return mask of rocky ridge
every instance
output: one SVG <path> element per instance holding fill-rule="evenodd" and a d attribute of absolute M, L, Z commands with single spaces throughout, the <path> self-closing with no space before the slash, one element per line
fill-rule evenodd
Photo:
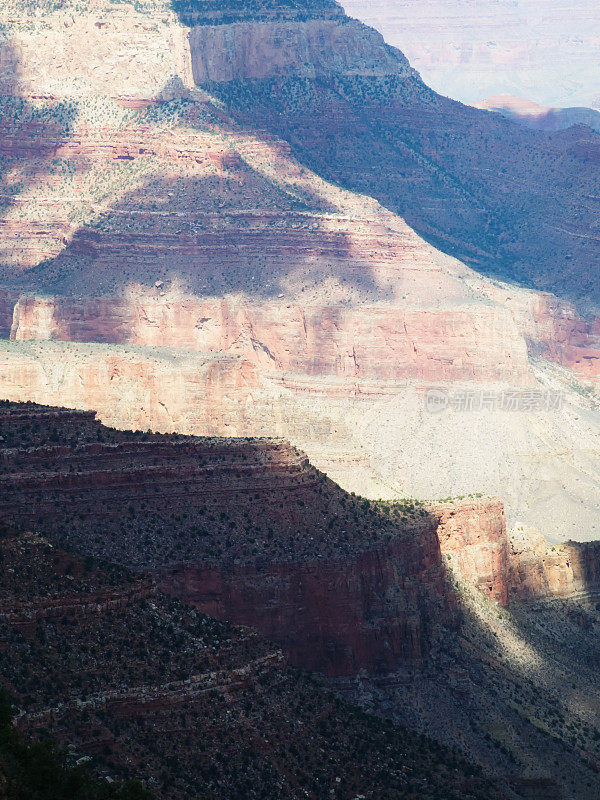
<path fill-rule="evenodd" d="M 0 513 L 4 518 L 39 529 L 63 547 L 155 573 L 163 590 L 198 606 L 212 616 L 254 626 L 270 638 L 285 644 L 292 663 L 330 674 L 352 674 L 363 667 L 378 672 L 400 661 L 420 661 L 427 652 L 432 626 L 443 619 L 452 628 L 457 610 L 449 593 L 432 517 L 423 509 L 406 504 L 384 510 L 343 492 L 285 442 L 269 440 L 201 439 L 120 432 L 95 423 L 92 414 L 9 404 L 0 410 L 2 462 Z"/>
<path fill-rule="evenodd" d="M 327 674 L 339 692 L 363 706 L 458 747 L 500 777 L 529 775 L 532 791 L 557 791 L 557 781 L 565 786 L 564 798 L 594 797 L 598 712 L 594 702 L 594 632 L 597 628 L 598 548 L 590 544 L 551 549 L 523 531 L 520 541 L 508 537 L 501 501 L 471 497 L 432 506 L 405 502 L 374 502 L 345 494 L 285 443 L 275 440 L 217 440 L 111 430 L 95 421 L 92 414 L 25 404 L 4 404 L 1 410 L 3 514 L 51 537 L 55 551 L 37 535 L 3 541 L 5 556 L 15 571 L 4 583 L 0 623 L 16 632 L 4 640 L 19 653 L 19 638 L 42 626 L 55 654 L 68 662 L 48 666 L 60 679 L 60 704 L 44 700 L 15 673 L 11 686 L 25 686 L 23 726 L 34 732 L 46 726 L 62 740 L 84 725 L 75 745 L 116 769 L 134 752 L 163 795 L 168 789 L 154 765 L 174 756 L 165 739 L 148 762 L 148 714 L 171 731 L 181 705 L 213 702 L 214 692 L 233 698 L 256 684 L 281 686 L 282 657 L 277 648 L 225 668 L 198 669 L 197 650 L 181 650 L 184 620 L 198 613 L 257 628 L 278 644 L 291 662 Z M 94 657 L 74 619 L 85 618 L 87 636 L 113 637 L 123 628 L 128 638 L 148 619 L 149 608 L 168 628 L 142 634 L 145 656 L 135 644 L 123 649 L 106 641 L 101 652 L 121 654 L 105 679 L 97 668 L 76 679 L 81 664 Z M 177 764 L 182 779 L 169 784 L 174 797 L 188 790 L 187 750 L 180 747 Z M 574 697 L 556 697 L 568 669 L 574 671 Z M 136 565 L 138 573 L 98 567 L 97 558 Z M 560 710 L 544 728 L 536 720 L 546 707 Z M 248 645 L 229 633 L 231 652 L 248 653 Z M 182 728 L 193 743 L 201 728 L 185 719 Z M 165 661 L 160 682 L 153 679 L 151 664 Z M 217 786 L 229 786 L 230 774 L 224 767 Z M 18 598 L 14 593 L 14 574 L 22 584 Z M 554 758 L 563 766 L 560 776 L 553 765 Z M 10 658 L 17 671 L 21 656 Z M 194 673 L 184 669 L 193 657 Z M 491 728 L 488 708 L 495 708 Z M 97 632 L 89 617 L 99 619 Z"/>
<path fill-rule="evenodd" d="M 0 458 L 1 518 L 36 527 L 58 544 L 86 555 L 154 572 L 162 589 L 213 616 L 257 628 L 269 638 L 282 643 L 294 664 L 333 675 L 350 675 L 364 669 L 375 674 L 390 671 L 398 662 L 423 662 L 438 626 L 457 627 L 460 617 L 446 566 L 504 607 L 517 600 L 591 593 L 600 587 L 600 548 L 594 543 L 550 548 L 541 537 L 527 535 L 509 539 L 502 502 L 482 498 L 428 506 L 406 501 L 377 503 L 344 493 L 284 440 L 203 438 L 118 431 L 97 423 L 93 413 L 11 403 L 0 406 Z"/>

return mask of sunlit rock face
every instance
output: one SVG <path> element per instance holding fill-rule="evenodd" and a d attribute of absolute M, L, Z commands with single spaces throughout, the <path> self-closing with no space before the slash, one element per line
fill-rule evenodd
<path fill-rule="evenodd" d="M 551 545 L 537 532 L 520 526 L 512 531 L 507 530 L 503 503 L 499 499 L 476 498 L 438 504 L 430 507 L 430 512 L 438 521 L 437 534 L 442 554 L 446 557 L 451 568 L 469 584 L 475 586 L 486 596 L 502 606 L 508 606 L 512 603 L 551 597 L 564 598 L 576 595 L 595 595 L 600 587 L 600 542 L 581 543 L 569 542 L 559 545 Z"/>
<path fill-rule="evenodd" d="M 382 33 L 388 42 L 402 50 L 427 83 L 440 93 L 468 103 L 477 103 L 485 97 L 506 92 L 547 105 L 564 106 L 593 106 L 598 103 L 597 64 L 596 56 L 600 40 L 600 23 L 594 0 L 579 0 L 566 4 L 545 0 L 482 0 L 434 0 L 425 3 L 414 0 L 372 0 L 345 0 L 343 6 L 348 14 L 374 27 Z"/>
<path fill-rule="evenodd" d="M 320 75 L 336 72 L 346 75 L 368 75 L 409 74 L 411 70 L 405 57 L 399 52 L 388 47 L 377 32 L 355 21 L 326 19 L 303 22 L 245 22 L 214 26 L 197 26 L 191 30 L 189 39 L 193 77 L 198 86 L 213 81 L 224 81 L 273 78 L 292 74 L 312 79 Z"/>

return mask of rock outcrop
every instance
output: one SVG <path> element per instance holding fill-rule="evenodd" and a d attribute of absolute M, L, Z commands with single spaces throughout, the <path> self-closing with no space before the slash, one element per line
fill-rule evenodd
<path fill-rule="evenodd" d="M 508 542 L 503 503 L 499 500 L 490 501 L 486 500 L 469 500 L 439 505 L 432 508 L 432 512 L 439 520 L 437 533 L 442 553 L 447 556 L 449 564 L 466 580 L 480 589 L 487 596 L 504 606 L 509 604 L 509 573 L 510 563 Z"/>
<path fill-rule="evenodd" d="M 507 381 L 516 386 L 528 386 L 532 381 L 524 340 L 519 336 L 510 314 L 498 307 L 431 309 L 370 307 L 306 306 L 282 301 L 216 300 L 177 300 L 148 295 L 126 301 L 115 299 L 84 301 L 22 297 L 14 306 L 11 336 L 14 340 L 113 341 L 137 345 L 237 355 L 254 364 L 257 370 L 287 372 L 305 376 L 393 382 L 416 380 L 422 382 L 467 381 L 494 382 Z"/>
<path fill-rule="evenodd" d="M 257 628 L 268 638 L 279 643 L 290 657 L 291 663 L 332 676 L 352 676 L 363 670 L 375 674 L 393 671 L 400 664 L 419 665 L 427 655 L 433 628 L 443 619 L 450 628 L 459 622 L 458 607 L 448 586 L 441 562 L 434 521 L 428 518 L 422 525 L 417 526 L 409 539 L 399 539 L 382 548 L 373 549 L 342 560 L 325 560 L 296 564 L 271 564 L 226 570 L 207 567 L 181 566 L 162 575 L 161 584 L 163 590 L 192 604 L 212 616 Z"/>
<path fill-rule="evenodd" d="M 199 25 L 192 28 L 189 37 L 192 71 L 195 83 L 199 85 L 214 82 L 273 78 L 291 74 L 311 79 L 334 72 L 343 75 L 405 75 L 413 74 L 405 57 L 385 44 L 380 34 L 356 21 L 343 18 L 338 21 L 325 19 L 302 22 L 244 22 L 213 26 Z"/>
<path fill-rule="evenodd" d="M 251 626 L 283 645 L 293 664 L 332 675 L 352 675 L 363 669 L 373 672 L 389 672 L 399 663 L 420 663 L 428 652 L 433 630 L 443 622 L 451 628 L 458 622 L 458 608 L 441 557 L 435 518 L 423 509 L 383 509 L 346 494 L 311 467 L 306 457 L 281 440 L 209 439 L 173 436 L 139 435 L 112 430 L 96 423 L 90 413 L 9 404 L 0 410 L 0 517 L 35 526 L 57 542 L 83 553 L 153 571 L 163 591 L 191 603 L 216 618 Z M 56 507 L 69 508 L 68 513 L 57 515 Z"/>
<path fill-rule="evenodd" d="M 521 528 L 507 532 L 503 503 L 499 500 L 484 500 L 467 500 L 435 506 L 429 510 L 440 520 L 437 532 L 442 553 L 448 558 L 449 565 L 466 581 L 503 606 L 508 606 L 512 603 L 547 598 L 564 598 L 586 595 L 597 595 L 600 591 L 600 542 L 581 543 L 569 542 L 552 546 L 538 532 Z"/>
<path fill-rule="evenodd" d="M 238 745 L 230 730 L 259 730 L 258 753 L 285 753 L 286 767 L 299 747 L 279 748 L 280 711 L 297 735 L 298 719 L 310 721 L 311 741 L 322 733 L 323 716 L 337 721 L 341 706 L 329 706 L 306 673 L 290 672 L 285 662 L 318 671 L 354 701 L 404 722 L 401 752 L 406 756 L 412 726 L 458 746 L 499 778 L 515 771 L 515 752 L 521 753 L 517 772 L 537 775 L 527 786 L 549 787 L 557 776 L 553 763 L 562 750 L 574 777 L 572 797 L 592 800 L 596 787 L 596 648 L 598 548 L 590 548 L 564 547 L 569 563 L 535 550 L 531 542 L 510 544 L 500 501 L 473 497 L 427 507 L 415 502 L 373 502 L 348 495 L 315 470 L 299 452 L 280 440 L 198 438 L 111 430 L 97 422 L 92 413 L 23 404 L 0 405 L 0 514 L 49 535 L 54 547 L 38 535 L 16 536 L 0 525 L 0 550 L 5 568 L 0 574 L 0 626 L 4 669 L 1 681 L 17 695 L 21 728 L 36 735 L 42 728 L 96 758 L 111 775 L 123 775 L 125 763 L 153 780 L 167 799 L 189 797 L 190 776 L 204 776 L 204 760 L 215 764 L 226 743 L 234 767 L 219 769 L 219 797 L 240 797 Z M 576 706 L 556 691 L 574 665 L 569 684 L 587 699 Z M 255 767 L 246 742 L 244 781 Z M 257 628 L 283 649 L 268 645 L 249 629 Z M 565 747 L 572 729 L 578 730 L 578 748 Z M 303 716 L 304 700 L 322 722 Z M 548 630 L 555 649 L 545 665 Z M 199 751 L 196 739 L 213 743 L 214 749 Z M 111 560 L 135 566 L 136 571 L 106 564 Z M 364 776 L 365 736 L 363 731 L 360 765 Z M 541 727 L 533 713 L 552 721 Z M 512 798 L 511 780 L 501 797 Z M 507 740 L 489 732 L 509 731 Z M 268 723 L 257 711 L 268 709 Z M 327 751 L 322 737 L 316 750 Z M 369 730 L 382 730 L 378 719 Z"/>
<path fill-rule="evenodd" d="M 583 543 L 567 542 L 560 545 L 550 546 L 539 533 L 532 531 L 514 531 L 510 540 L 510 558 L 509 565 L 510 597 L 516 600 L 550 597 L 567 597 L 580 594 L 598 594 L 600 590 L 600 543 L 596 542 Z"/>
<path fill-rule="evenodd" d="M 352 675 L 363 669 L 375 674 L 392 671 L 398 664 L 422 664 L 438 626 L 455 627 L 460 618 L 458 601 L 448 577 L 451 569 L 503 606 L 517 600 L 596 590 L 600 581 L 600 547 L 568 545 L 554 550 L 528 539 L 519 550 L 508 538 L 502 502 L 475 498 L 426 507 L 400 503 L 376 504 L 346 494 L 311 467 L 305 456 L 281 440 L 202 438 L 129 433 L 108 429 L 95 421 L 93 413 L 11 404 L 0 409 L 0 518 L 36 527 L 57 542 L 87 554 L 153 571 L 162 589 L 216 618 L 254 627 L 284 647 L 292 663 L 333 676 Z"/>

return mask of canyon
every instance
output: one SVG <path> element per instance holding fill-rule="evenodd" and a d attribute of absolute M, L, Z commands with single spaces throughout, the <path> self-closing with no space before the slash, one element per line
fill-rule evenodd
<path fill-rule="evenodd" d="M 199 3 L 195 0 L 45 1 L 9 0 L 0 10 L 0 645 L 20 730 L 36 739 L 49 733 L 110 777 L 140 776 L 157 798 L 312 797 L 423 797 L 596 800 L 600 770 L 600 711 L 597 687 L 600 573 L 597 510 L 600 494 L 600 339 L 596 192 L 600 139 L 589 127 L 537 130 L 440 96 L 426 85 L 406 56 L 331 0 Z"/>
<path fill-rule="evenodd" d="M 505 497 L 509 526 L 534 527 L 553 542 L 594 539 L 600 479 L 598 395 L 600 332 L 596 310 L 593 224 L 594 134 L 570 130 L 556 138 L 444 100 L 428 90 L 402 54 L 333 3 L 238 8 L 145 2 L 113 4 L 96 0 L 78 15 L 68 3 L 37 18 L 25 3 L 16 0 L 3 9 L 0 222 L 0 393 L 2 397 L 97 410 L 106 423 L 120 427 L 201 435 L 282 436 L 307 453 L 313 463 L 347 488 L 373 498 L 416 496 L 425 499 L 478 492 Z M 505 391 L 562 393 L 563 409 L 522 413 L 425 413 L 425 397 L 432 387 L 451 395 L 500 396 Z"/>
<path fill-rule="evenodd" d="M 403 51 L 428 85 L 443 94 L 466 103 L 477 103 L 484 97 L 505 92 L 532 99 L 544 105 L 598 107 L 600 100 L 593 74 L 593 55 L 600 37 L 597 14 L 590 0 L 575 0 L 567 6 L 549 1 L 541 7 L 533 0 L 510 2 L 439 0 L 420 5 L 409 0 L 391 3 L 387 0 L 367 4 L 354 0 L 346 0 L 343 4 L 346 12 L 380 31 L 389 43 Z"/>
<path fill-rule="evenodd" d="M 163 591 L 194 605 L 210 616 L 255 628 L 284 647 L 293 664 L 331 675 L 351 675 L 363 670 L 382 674 L 402 662 L 420 663 L 427 655 L 433 627 L 456 628 L 460 615 L 446 572 L 447 564 L 462 578 L 500 605 L 549 597 L 568 597 L 600 591 L 600 547 L 597 542 L 552 547 L 531 531 L 508 535 L 503 505 L 500 500 L 469 498 L 431 506 L 398 501 L 374 503 L 343 492 L 310 464 L 306 457 L 282 439 L 203 438 L 118 431 L 101 425 L 92 413 L 10 402 L 0 409 L 0 518 L 21 526 L 34 526 L 61 546 L 107 561 L 154 572 Z M 178 511 L 185 497 L 185 513 Z"/>
<path fill-rule="evenodd" d="M 494 775 L 506 797 L 522 797 L 519 775 L 526 774 L 532 792 L 558 791 L 553 759 L 561 757 L 564 797 L 593 797 L 597 744 L 594 733 L 600 714 L 593 699 L 597 598 L 600 587 L 600 548 L 594 543 L 551 546 L 530 531 L 508 534 L 501 500 L 474 496 L 436 504 L 401 501 L 370 501 L 344 492 L 310 464 L 304 455 L 281 439 L 195 437 L 115 430 L 100 424 L 91 412 L 28 404 L 0 404 L 0 517 L 12 526 L 0 532 L 4 563 L 11 566 L 0 581 L 0 625 L 6 629 L 2 647 L 11 654 L 10 684 L 19 688 L 20 728 L 34 734 L 44 726 L 118 777 L 126 777 L 132 764 L 161 796 L 184 797 L 192 775 L 185 735 L 174 753 L 164 732 L 178 726 L 182 707 L 193 708 L 198 723 L 180 720 L 191 746 L 205 725 L 218 727 L 218 695 L 229 697 L 226 707 L 235 714 L 240 691 L 250 700 L 261 685 L 278 709 L 288 708 L 286 697 L 324 697 L 288 674 L 289 665 L 320 672 L 346 701 L 394 719 L 396 724 L 425 733 L 460 751 Z M 21 680 L 22 651 L 38 641 L 38 669 L 51 669 L 61 702 L 33 690 L 37 679 Z M 81 659 L 99 658 L 86 637 L 99 637 L 106 644 L 103 665 L 78 678 Z M 543 731 L 527 710 L 536 694 L 535 715 L 554 707 L 564 718 Z M 167 755 L 177 761 L 180 778 L 165 785 L 156 765 Z M 187 630 L 215 631 L 212 647 L 187 642 Z M 557 701 L 566 661 L 572 670 L 573 696 Z M 158 719 L 157 748 L 149 750 L 145 729 Z M 559 651 L 541 660 L 559 627 Z M 219 779 L 225 797 L 234 774 L 226 769 Z M 152 670 L 167 658 L 169 666 L 159 681 Z M 197 664 L 199 651 L 213 660 L 205 670 Z M 572 748 L 566 733 L 577 729 L 578 748 Z M 60 636 L 69 644 L 43 650 Z M 494 707 L 494 727 L 490 728 L 489 708 Z"/>

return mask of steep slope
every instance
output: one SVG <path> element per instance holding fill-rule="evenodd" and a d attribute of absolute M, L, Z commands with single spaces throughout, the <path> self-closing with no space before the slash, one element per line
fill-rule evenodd
<path fill-rule="evenodd" d="M 195 79 L 252 124 L 274 132 L 291 142 L 295 153 L 319 174 L 347 188 L 370 195 L 397 213 L 430 242 L 488 274 L 580 299 L 598 301 L 595 215 L 588 201 L 597 178 L 596 153 L 599 135 L 586 129 L 574 129 L 553 136 L 511 125 L 502 119 L 440 97 L 427 88 L 405 62 L 388 63 L 378 58 L 378 70 L 342 63 L 334 69 L 318 70 L 311 80 L 296 63 L 283 74 L 267 66 L 264 77 L 242 72 L 233 79 L 227 71 L 208 77 L 196 63 L 194 43 L 202 53 L 207 35 L 202 27 L 201 34 L 190 38 Z M 338 34 L 354 52 L 352 22 Z M 234 62 L 239 47 L 233 38 L 228 58 Z M 302 33 L 295 30 L 292 41 Z M 576 174 L 577 188 L 571 189 Z"/>
<path fill-rule="evenodd" d="M 0 385 L 4 396 L 16 401 L 25 397 L 48 404 L 67 403 L 77 408 L 99 408 L 102 421 L 118 427 L 213 436 L 277 435 L 291 439 L 321 469 L 346 488 L 374 498 L 407 495 L 430 500 L 480 491 L 505 498 L 509 524 L 536 528 L 552 541 L 598 539 L 597 506 L 600 481 L 600 417 L 597 397 L 569 373 L 541 360 L 535 363 L 536 383 L 520 389 L 480 379 L 449 384 L 443 377 L 467 366 L 462 362 L 452 364 L 432 339 L 429 360 L 415 330 L 413 361 L 402 368 L 423 377 L 396 381 L 295 374 L 266 368 L 264 351 L 248 349 L 246 357 L 218 354 L 205 355 L 177 349 L 53 343 L 19 342 L 0 343 Z M 446 410 L 433 413 L 427 407 L 428 390 L 437 384 L 449 401 Z M 384 341 L 373 367 L 388 372 L 393 365 L 385 361 Z M 430 384 L 436 373 L 442 381 Z M 502 398 L 514 398 L 514 406 Z"/>
<path fill-rule="evenodd" d="M 420 796 L 434 798 L 441 791 L 455 800 L 480 796 L 503 798 L 512 795 L 508 787 L 478 778 L 479 770 L 450 750 L 398 726 L 367 715 L 340 701 L 320 682 L 287 666 L 283 654 L 250 631 L 215 621 L 157 592 L 155 588 L 120 569 L 101 567 L 91 559 L 81 560 L 54 548 L 38 536 L 2 530 L 0 553 L 11 579 L 0 584 L 1 685 L 11 691 L 19 708 L 18 728 L 36 738 L 50 733 L 68 747 L 72 759 L 89 760 L 102 776 L 141 774 L 155 798 L 215 798 L 351 798 L 358 794 L 371 798 Z M 106 798 L 122 796 L 107 790 Z"/>
<path fill-rule="evenodd" d="M 204 439 L 113 431 L 94 421 L 92 414 L 30 405 L 8 405 L 1 413 L 1 514 L 48 535 L 56 550 L 33 535 L 3 543 L 5 569 L 0 610 L 8 680 L 26 714 L 21 723 L 30 731 L 46 726 L 62 740 L 73 741 L 119 775 L 127 763 L 167 797 L 187 796 L 194 780 L 211 781 L 211 772 L 197 773 L 197 738 L 211 736 L 205 758 L 217 761 L 215 796 L 239 796 L 239 757 L 248 760 L 252 787 L 267 769 L 266 788 L 278 797 L 282 759 L 292 758 L 294 769 L 286 796 L 305 790 L 319 798 L 331 785 L 329 769 L 341 770 L 339 757 L 326 768 L 300 736 L 288 753 L 285 718 L 301 719 L 312 736 L 314 720 L 303 717 L 304 700 L 335 735 L 338 724 L 353 725 L 321 695 L 308 699 L 305 678 L 290 679 L 279 650 L 248 633 L 206 621 L 198 612 L 257 628 L 280 646 L 291 663 L 319 671 L 355 703 L 461 749 L 468 757 L 526 796 L 541 797 L 563 785 L 565 800 L 597 796 L 600 711 L 597 700 L 597 593 L 600 587 L 600 548 L 595 544 L 552 548 L 524 532 L 509 540 L 501 501 L 474 497 L 434 506 L 403 502 L 373 503 L 347 494 L 315 471 L 303 456 L 279 440 Z M 353 772 L 359 760 L 353 737 L 337 752 L 348 751 L 341 796 L 354 797 L 364 784 Z M 228 709 L 236 725 L 256 733 L 256 748 L 248 752 L 226 722 Z M 94 556 L 136 566 L 136 573 L 116 567 L 99 569 Z M 319 787 L 296 758 L 299 751 L 312 760 Z M 268 705 L 249 709 L 242 704 L 256 691 Z M 314 745 L 329 754 L 328 732 Z M 215 750 L 234 755 L 223 765 Z M 223 752 L 222 728 L 232 732 Z M 387 796 L 375 783 L 372 797 Z M 212 690 L 228 699 L 221 707 Z M 410 735 L 403 753 L 413 753 Z M 356 735 L 370 739 L 360 724 Z M 464 788 L 477 796 L 476 783 Z M 193 710 L 182 718 L 182 704 Z M 373 742 L 373 759 L 382 740 Z"/>
<path fill-rule="evenodd" d="M 387 46 L 376 32 L 344 16 L 335 4 L 313 4 L 290 11 L 286 4 L 222 5 L 216 11 L 196 2 L 173 4 L 183 27 L 167 3 L 146 0 L 136 8 L 124 3 L 117 12 L 104 0 L 94 0 L 75 21 L 68 3 L 47 11 L 42 25 L 34 22 L 24 2 L 6 10 L 3 78 L 11 94 L 31 104 L 31 97 L 70 98 L 69 111 L 74 114 L 73 97 L 85 105 L 97 94 L 131 102 L 185 95 L 197 84 L 222 99 L 245 124 L 271 131 L 289 140 L 306 165 L 349 190 L 367 193 L 404 217 L 409 224 L 436 245 L 487 273 L 586 300 L 600 298 L 589 265 L 597 265 L 594 205 L 589 203 L 597 176 L 597 135 L 578 130 L 553 136 L 529 132 L 434 94 L 425 86 L 400 52 Z M 103 58 L 103 49 L 111 47 L 111 59 Z M 58 60 L 51 49 L 60 40 Z M 95 46 L 81 49 L 82 40 Z"/>

